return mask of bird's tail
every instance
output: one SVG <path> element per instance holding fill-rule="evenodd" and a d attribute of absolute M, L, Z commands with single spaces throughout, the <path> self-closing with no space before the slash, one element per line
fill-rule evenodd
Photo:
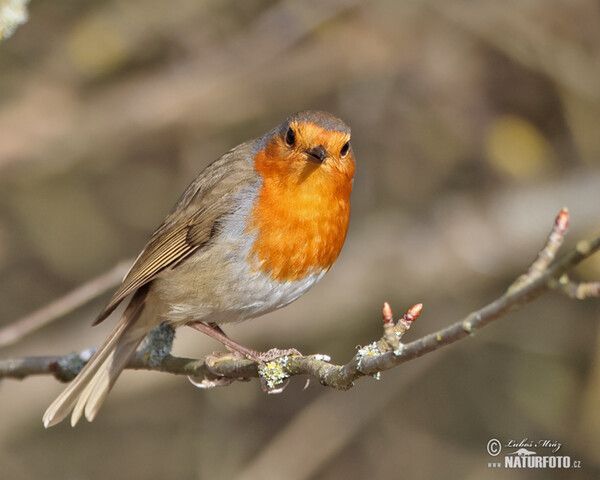
<path fill-rule="evenodd" d="M 116 327 L 81 371 L 62 393 L 55 400 L 48 408 L 43 417 L 43 423 L 46 428 L 59 423 L 73 410 L 71 425 L 75 426 L 84 412 L 88 421 L 92 421 L 97 414 L 102 404 L 121 372 L 135 352 L 140 343 L 151 329 L 151 327 L 136 324 L 139 318 L 144 306 L 147 289 L 141 288 L 133 297 Z"/>

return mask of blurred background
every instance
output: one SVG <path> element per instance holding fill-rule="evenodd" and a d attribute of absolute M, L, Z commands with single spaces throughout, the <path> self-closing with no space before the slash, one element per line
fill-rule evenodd
<path fill-rule="evenodd" d="M 388 300 L 397 317 L 415 303 L 424 302 L 424 312 L 404 339 L 409 341 L 446 326 L 497 297 L 526 269 L 543 243 L 561 206 L 570 207 L 572 225 L 565 247 L 600 230 L 600 5 L 594 0 L 534 0 L 480 1 L 408 0 L 247 1 L 33 0 L 29 6 L 29 21 L 0 43 L 0 327 L 7 325 L 137 254 L 190 181 L 208 163 L 238 143 L 260 135 L 292 113 L 309 108 L 329 110 L 350 124 L 357 165 L 350 232 L 339 262 L 317 287 L 286 309 L 226 330 L 235 339 L 256 349 L 296 347 L 305 353 L 327 353 L 338 364 L 381 335 L 381 305 Z M 552 292 L 475 335 L 373 379 L 362 379 L 350 392 L 336 392 L 296 377 L 282 395 L 265 396 L 256 381 L 210 391 L 197 390 L 183 376 L 125 371 L 95 423 L 42 429 L 41 414 L 64 386 L 49 377 L 0 382 L 0 465 L 5 479 L 175 478 L 179 479 L 498 478 L 600 478 L 600 300 L 574 301 Z M 92 330 L 90 322 L 110 296 L 110 292 L 0 352 L 1 358 L 68 353 L 100 344 L 114 324 L 114 317 Z M 560 454 L 582 462 L 579 471 L 489 469 L 488 440 L 510 441 L 547 439 L 561 443 Z M 179 330 L 174 353 L 198 358 L 223 348 L 190 329 Z M 600 279 L 600 258 L 596 255 L 578 269 L 579 279 Z"/>

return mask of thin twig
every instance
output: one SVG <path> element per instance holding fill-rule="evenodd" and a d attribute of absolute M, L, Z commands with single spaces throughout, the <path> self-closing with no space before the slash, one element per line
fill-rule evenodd
<path fill-rule="evenodd" d="M 119 263 L 113 268 L 36 311 L 0 329 L 0 347 L 13 344 L 27 335 L 63 316 L 102 294 L 120 283 L 130 267 L 131 259 Z"/>
<path fill-rule="evenodd" d="M 563 207 L 556 218 L 552 229 L 543 248 L 539 251 L 537 256 L 526 273 L 520 276 L 508 289 L 509 293 L 522 287 L 527 284 L 532 282 L 542 276 L 548 269 L 551 263 L 555 260 L 556 254 L 562 245 L 568 229 L 569 221 L 569 213 L 567 207 Z"/>
<path fill-rule="evenodd" d="M 588 282 L 576 282 L 570 279 L 568 275 L 564 273 L 558 281 L 558 288 L 571 298 L 582 300 L 591 297 L 600 297 L 600 281 Z"/>

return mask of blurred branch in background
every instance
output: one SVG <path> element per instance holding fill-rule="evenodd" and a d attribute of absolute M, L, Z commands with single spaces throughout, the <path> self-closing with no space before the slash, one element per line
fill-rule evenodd
<path fill-rule="evenodd" d="M 131 266 L 132 260 L 125 260 L 116 265 L 113 269 L 91 280 L 60 298 L 19 320 L 0 328 L 0 348 L 15 343 L 25 336 L 74 310 L 119 284 Z"/>
<path fill-rule="evenodd" d="M 316 378 L 320 384 L 342 390 L 350 389 L 356 380 L 364 376 L 377 376 L 383 372 L 474 334 L 483 327 L 509 312 L 530 302 L 549 289 L 563 290 L 566 272 L 600 249 L 600 236 L 578 243 L 576 248 L 555 262 L 556 253 L 562 244 L 568 228 L 569 218 L 568 210 L 564 208 L 558 215 L 553 228 L 545 244 L 527 272 L 517 279 L 503 296 L 448 327 L 407 344 L 403 344 L 399 341 L 420 313 L 422 305 L 415 305 L 398 322 L 394 322 L 391 310 L 387 302 L 383 309 L 383 323 L 384 333 L 381 339 L 360 349 L 348 363 L 342 366 L 329 364 L 329 358 L 322 355 L 286 355 L 258 364 L 250 360 L 237 358 L 229 354 L 209 358 L 203 361 L 172 357 L 168 353 L 172 347 L 173 333 L 171 329 L 167 332 L 169 348 L 164 350 L 160 331 L 146 344 L 130 363 L 127 368 L 154 370 L 203 379 L 195 384 L 201 388 L 228 385 L 234 380 L 260 377 L 266 392 L 280 392 L 285 386 L 288 378 L 299 375 L 309 375 Z M 0 377 L 24 378 L 30 375 L 52 374 L 61 380 L 72 380 L 89 358 L 89 349 L 82 355 L 73 355 L 62 357 L 44 357 L 0 360 Z M 600 293 L 597 282 L 588 282 L 579 287 L 573 285 L 582 298 Z M 166 352 L 158 360 L 152 356 L 155 349 Z"/>
<path fill-rule="evenodd" d="M 528 68 L 539 71 L 556 80 L 558 84 L 592 101 L 600 101 L 600 91 L 597 87 L 600 83 L 599 44 L 594 45 L 593 50 L 584 49 L 568 35 L 571 28 L 582 28 L 581 24 L 575 23 L 559 25 L 567 29 L 562 31 L 549 21 L 540 21 L 542 9 L 547 7 L 544 3 L 512 1 L 500 3 L 491 1 L 473 3 L 468 0 L 462 0 L 450 3 L 443 0 L 422 0 L 431 10 L 483 40 Z M 528 49 L 528 44 L 536 47 Z"/>
<path fill-rule="evenodd" d="M 81 144 L 89 151 L 110 143 L 113 149 L 124 146 L 119 141 L 131 144 L 150 132 L 163 130 L 193 119 L 199 112 L 210 113 L 210 128 L 218 128 L 231 123 L 251 120 L 264 107 L 260 101 L 254 101 L 248 92 L 266 64 L 279 56 L 320 26 L 360 4 L 359 0 L 339 0 L 326 2 L 293 0 L 274 4 L 244 28 L 243 32 L 224 42 L 220 39 L 204 50 L 205 54 L 182 60 L 168 68 L 146 73 L 133 81 L 120 83 L 81 102 L 73 96 L 73 85 L 64 81 L 48 82 L 45 78 L 42 86 L 35 78 L 24 88 L 22 104 L 0 115 L 0 169 L 21 158 L 62 164 L 82 155 Z M 135 32 L 126 31 L 121 19 L 132 6 L 128 4 L 96 16 L 93 23 L 81 25 L 82 34 L 73 33 L 70 51 L 74 69 L 73 76 L 79 67 L 93 77 L 117 67 L 142 38 L 137 38 Z M 139 18 L 139 22 L 150 22 L 147 28 L 159 23 L 163 29 L 191 14 L 187 9 L 176 9 L 166 5 L 153 16 Z M 105 45 L 111 37 L 119 46 L 117 58 L 103 58 L 90 66 L 94 44 Z M 46 61 L 50 63 L 60 62 L 65 52 L 61 50 L 50 53 Z M 51 126 L 42 111 L 49 108 L 55 113 Z M 201 11 L 204 6 L 200 3 L 186 7 Z M 138 24 L 139 36 L 148 32 Z M 52 105 L 40 103 L 40 94 Z M 37 111 L 40 115 L 29 116 L 30 109 Z M 27 122 L 14 121 L 25 116 Z M 144 8 L 144 2 L 138 2 L 138 8 Z M 319 62 L 326 59 L 321 57 L 312 60 Z M 311 71 L 318 69 L 318 65 L 312 65 Z M 126 138 L 119 134 L 127 130 Z M 272 81 L 273 77 L 262 80 Z"/>

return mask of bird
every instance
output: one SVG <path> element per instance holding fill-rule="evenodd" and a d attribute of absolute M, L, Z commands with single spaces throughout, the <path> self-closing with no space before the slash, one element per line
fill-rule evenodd
<path fill-rule="evenodd" d="M 92 324 L 97 325 L 108 317 L 127 296 L 131 298 L 114 329 L 74 379 L 47 409 L 43 417 L 43 425 L 47 428 L 61 422 L 71 413 L 71 425 L 75 426 L 84 414 L 88 421 L 93 421 L 116 380 L 146 335 L 165 321 L 174 328 L 188 325 L 219 340 L 230 348 L 258 362 L 264 361 L 268 352 L 262 353 L 243 346 L 227 337 L 219 326 L 256 317 L 283 307 L 300 297 L 322 278 L 338 258 L 347 234 L 350 214 L 350 198 L 354 180 L 355 158 L 350 142 L 351 130 L 341 119 L 325 111 L 307 110 L 292 115 L 262 136 L 238 145 L 207 166 L 188 186 L 164 221 L 152 235 L 109 302 Z"/>

